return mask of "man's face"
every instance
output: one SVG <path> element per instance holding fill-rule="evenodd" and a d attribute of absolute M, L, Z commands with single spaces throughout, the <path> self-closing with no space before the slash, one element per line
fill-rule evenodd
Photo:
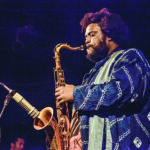
<path fill-rule="evenodd" d="M 95 23 L 91 23 L 93 24 L 89 24 L 86 29 L 85 36 L 85 40 L 87 48 L 87 58 L 92 61 L 95 62 L 96 62 L 102 59 L 108 55 L 108 48 L 106 42 L 106 36 L 103 35 L 105 34 L 103 34 L 99 25 Z"/>
<path fill-rule="evenodd" d="M 23 150 L 24 146 L 24 139 L 18 138 L 18 139 L 15 144 L 15 150 Z"/>

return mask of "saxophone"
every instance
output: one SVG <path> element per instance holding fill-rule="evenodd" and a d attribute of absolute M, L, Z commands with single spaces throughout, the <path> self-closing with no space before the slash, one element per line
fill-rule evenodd
<path fill-rule="evenodd" d="M 61 136 L 62 136 L 63 148 L 63 150 L 69 150 L 70 138 L 71 135 L 70 130 L 69 112 L 68 107 L 68 103 L 60 104 L 62 105 L 57 105 L 58 102 L 56 101 L 57 116 L 58 120 L 59 127 Z M 66 82 L 65 84 L 64 72 L 61 67 L 60 58 L 60 51 L 61 49 L 78 50 L 84 50 L 84 46 L 78 47 L 74 47 L 74 48 L 69 46 L 69 45 L 64 43 L 60 43 L 59 45 L 58 43 L 54 49 L 54 53 L 55 55 L 54 60 L 55 58 L 56 67 L 54 68 L 54 72 L 55 86 L 56 88 L 61 86 L 65 86 Z"/>
<path fill-rule="evenodd" d="M 1 84 L 9 93 L 6 97 L 4 104 L 4 106 L 2 112 L 3 112 L 7 105 L 10 100 L 13 99 L 31 116 L 34 120 L 34 121 L 33 125 L 36 130 L 44 130 L 47 136 L 46 140 L 47 144 L 47 150 L 69 150 L 70 136 L 70 126 L 69 117 L 68 104 L 66 103 L 62 105 L 58 106 L 57 107 L 57 102 L 56 100 L 56 104 L 58 123 L 56 120 L 53 116 L 53 110 L 51 107 L 47 107 L 39 111 L 33 106 L 22 96 L 17 92 L 16 91 L 9 88 L 3 83 L 0 82 L 0 86 Z M 78 47 L 73 48 L 68 45 L 63 43 L 63 44 L 57 44 L 54 50 L 55 54 L 56 68 L 54 68 L 54 74 L 56 75 L 57 79 L 57 81 L 55 77 L 55 86 L 57 87 L 61 86 L 65 86 L 65 83 L 64 72 L 61 68 L 60 59 L 60 53 L 59 55 L 60 49 L 79 50 L 83 50 L 84 48 L 84 46 Z M 2 114 L 1 112 L 0 117 L 1 119 Z"/>

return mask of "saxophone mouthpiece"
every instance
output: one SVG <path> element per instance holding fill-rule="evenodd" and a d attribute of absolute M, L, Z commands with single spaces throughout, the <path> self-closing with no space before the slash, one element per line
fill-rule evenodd
<path fill-rule="evenodd" d="M 85 43 L 84 45 L 81 45 L 80 48 L 81 51 L 86 50 L 87 47 Z"/>

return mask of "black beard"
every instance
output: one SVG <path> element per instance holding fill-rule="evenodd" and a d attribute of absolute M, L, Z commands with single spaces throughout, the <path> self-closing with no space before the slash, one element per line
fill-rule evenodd
<path fill-rule="evenodd" d="M 93 62 L 97 62 L 105 58 L 108 54 L 108 48 L 106 48 L 100 51 L 99 49 L 99 51 L 95 51 L 95 53 L 89 55 L 88 53 L 86 56 L 86 58 L 91 61 Z"/>

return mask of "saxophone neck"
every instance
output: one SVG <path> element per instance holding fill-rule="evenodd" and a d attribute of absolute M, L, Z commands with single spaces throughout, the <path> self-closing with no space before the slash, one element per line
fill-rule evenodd
<path fill-rule="evenodd" d="M 68 49 L 74 51 L 81 50 L 81 51 L 85 49 L 87 47 L 84 45 L 79 46 L 81 47 L 72 47 L 69 45 L 65 43 L 59 43 L 61 44 L 57 44 L 54 49 L 55 54 L 56 55 L 54 56 L 59 55 L 60 51 L 60 49 Z"/>
<path fill-rule="evenodd" d="M 65 43 L 59 43 L 61 44 L 57 44 L 54 49 L 54 52 L 55 56 L 54 57 L 56 65 L 56 69 L 59 69 L 57 70 L 61 69 L 60 56 L 60 50 L 63 49 L 68 49 L 72 51 L 78 51 L 78 50 L 82 51 L 86 49 L 86 45 L 82 45 L 79 47 L 72 47 L 69 45 Z"/>

